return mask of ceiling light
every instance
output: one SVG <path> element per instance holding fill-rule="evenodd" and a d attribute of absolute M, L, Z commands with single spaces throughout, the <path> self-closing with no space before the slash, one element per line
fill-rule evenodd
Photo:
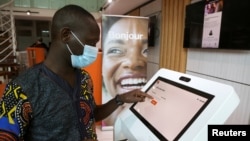
<path fill-rule="evenodd" d="M 26 13 L 28 15 L 32 14 L 31 13 L 29 9 Z"/>
<path fill-rule="evenodd" d="M 108 0 L 108 3 L 111 3 L 112 1 L 113 0 Z"/>

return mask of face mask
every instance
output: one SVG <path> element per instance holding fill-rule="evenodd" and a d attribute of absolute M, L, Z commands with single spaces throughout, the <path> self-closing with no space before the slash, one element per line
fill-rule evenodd
<path fill-rule="evenodd" d="M 83 51 L 82 55 L 73 55 L 73 54 L 68 45 L 67 43 L 66 45 L 68 49 L 71 54 L 71 62 L 73 67 L 81 69 L 82 68 L 87 66 L 91 64 L 95 61 L 97 57 L 98 49 L 99 48 L 88 45 L 85 44 L 84 46 L 83 44 L 73 32 L 71 31 L 72 34 L 83 47 L 84 48 Z"/>

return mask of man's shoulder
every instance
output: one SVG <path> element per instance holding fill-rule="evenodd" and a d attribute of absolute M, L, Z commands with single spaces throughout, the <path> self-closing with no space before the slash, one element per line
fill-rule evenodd
<path fill-rule="evenodd" d="M 84 69 L 81 69 L 81 74 L 83 75 L 90 76 L 90 73 Z"/>
<path fill-rule="evenodd" d="M 28 69 L 21 73 L 14 79 L 12 81 L 15 83 L 22 85 L 26 85 L 30 84 L 35 83 L 36 80 L 39 76 L 40 71 L 39 66 L 35 66 L 28 68 Z"/>

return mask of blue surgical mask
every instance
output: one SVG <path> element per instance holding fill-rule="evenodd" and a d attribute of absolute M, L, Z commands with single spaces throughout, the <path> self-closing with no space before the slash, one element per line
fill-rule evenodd
<path fill-rule="evenodd" d="M 74 55 L 70 49 L 68 44 L 66 44 L 66 45 L 68 49 L 71 54 L 71 62 L 73 67 L 81 69 L 82 68 L 87 66 L 91 64 L 96 60 L 98 52 L 98 48 L 96 47 L 95 47 L 88 45 L 84 44 L 86 45 L 84 45 L 75 34 L 71 31 L 72 34 L 83 47 L 84 48 L 83 51 L 82 55 Z"/>

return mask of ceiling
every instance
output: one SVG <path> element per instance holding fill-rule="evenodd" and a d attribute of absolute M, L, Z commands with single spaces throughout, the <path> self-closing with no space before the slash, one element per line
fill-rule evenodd
<path fill-rule="evenodd" d="M 94 14 L 95 18 L 99 12 L 101 7 L 105 4 L 107 0 L 14 0 L 14 10 L 13 8 L 15 18 L 18 19 L 27 19 L 46 20 L 50 20 L 54 14 L 56 10 L 66 5 L 70 4 L 74 4 L 78 5 L 82 7 L 88 11 Z M 31 11 L 31 14 L 30 15 L 26 15 L 26 11 L 29 11 L 27 10 Z"/>
<path fill-rule="evenodd" d="M 100 7 L 102 7 L 106 1 L 107 0 L 14 0 L 14 6 L 17 7 L 34 8 L 38 8 L 53 9 L 57 9 L 62 7 L 68 4 L 76 4 L 81 6 L 90 12 L 95 12 L 99 11 Z"/>
<path fill-rule="evenodd" d="M 154 1 L 155 0 L 113 0 L 113 2 L 108 4 L 107 0 L 14 0 L 14 10 L 13 8 L 15 18 L 20 19 L 37 19 L 41 20 L 46 19 L 51 19 L 54 14 L 55 11 L 65 5 L 70 4 L 76 4 L 81 6 L 91 13 L 97 18 L 99 18 L 101 14 L 111 14 L 122 15 L 127 13 L 147 3 Z M 25 11 L 31 11 L 31 15 L 27 15 Z"/>
<path fill-rule="evenodd" d="M 150 2 L 155 1 L 153 0 L 130 0 L 130 2 L 127 1 L 129 0 L 114 0 L 113 2 L 108 4 L 107 2 L 102 8 L 103 8 L 103 13 L 106 14 L 115 14 L 122 15 L 127 13 L 141 6 Z"/>

